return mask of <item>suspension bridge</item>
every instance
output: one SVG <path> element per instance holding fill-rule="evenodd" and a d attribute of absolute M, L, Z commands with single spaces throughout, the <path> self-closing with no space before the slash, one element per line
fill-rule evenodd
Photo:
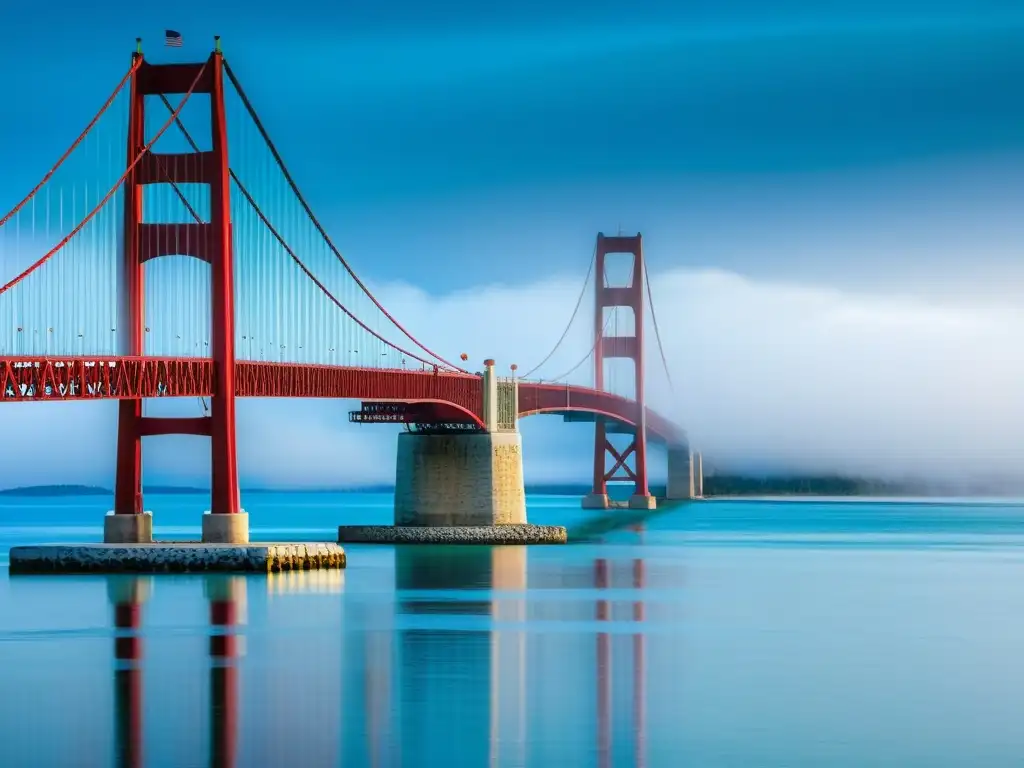
<path fill-rule="evenodd" d="M 423 343 L 386 308 L 348 262 L 310 207 L 217 41 L 207 60 L 184 64 L 150 63 L 139 46 L 126 73 L 83 130 L 31 190 L 0 219 L 0 323 L 0 371 L 3 403 L 112 399 L 119 401 L 114 508 L 105 521 L 106 542 L 151 542 L 153 526 L 142 496 L 142 437 L 172 434 L 207 436 L 211 446 L 211 508 L 203 518 L 204 542 L 248 542 L 248 519 L 241 505 L 236 458 L 235 403 L 237 397 L 339 398 L 363 401 L 349 418 L 358 423 L 402 423 L 397 463 L 396 524 L 526 523 L 518 419 L 543 413 L 595 424 L 594 483 L 585 506 L 608 507 L 607 483 L 632 482 L 631 507 L 654 507 L 648 484 L 647 440 L 669 444 L 669 498 L 693 496 L 693 474 L 685 431 L 646 406 L 644 399 L 644 324 L 648 308 L 664 363 L 639 236 L 598 236 L 590 269 L 595 287 L 594 345 L 570 374 L 546 380 L 529 379 L 540 366 L 522 375 L 498 376 L 490 359 L 482 372 L 469 371 L 465 354 L 451 362 Z M 628 397 L 605 391 L 604 360 L 623 357 L 634 361 L 633 394 Z M 190 417 L 145 416 L 142 402 L 152 398 L 195 398 L 203 410 Z M 617 253 L 632 254 L 631 280 L 613 286 L 607 279 L 606 256 Z M 589 361 L 594 365 L 594 387 L 567 384 L 563 380 Z M 628 331 L 610 333 L 610 309 L 632 309 Z M 626 448 L 616 448 L 608 437 L 614 431 L 631 436 Z"/>

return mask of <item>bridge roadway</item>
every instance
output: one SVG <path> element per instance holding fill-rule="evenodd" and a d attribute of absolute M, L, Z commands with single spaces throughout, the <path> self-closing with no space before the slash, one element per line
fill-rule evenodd
<path fill-rule="evenodd" d="M 336 398 L 402 403 L 411 405 L 409 421 L 466 422 L 483 426 L 483 389 L 479 375 L 439 371 L 364 368 L 299 363 L 238 361 L 235 368 L 235 393 L 240 397 Z M 213 361 L 208 357 L 0 357 L 1 402 L 20 402 L 178 397 L 208 397 L 213 395 Z M 636 426 L 640 411 L 636 402 L 620 396 L 579 386 L 519 381 L 519 417 L 540 414 L 558 414 L 572 420 L 601 416 L 628 427 Z M 648 439 L 672 445 L 682 444 L 686 434 L 668 419 L 647 408 Z"/>

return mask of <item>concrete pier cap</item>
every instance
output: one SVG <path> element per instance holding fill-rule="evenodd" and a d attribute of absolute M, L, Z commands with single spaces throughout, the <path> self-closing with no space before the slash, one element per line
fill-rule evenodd
<path fill-rule="evenodd" d="M 647 510 L 653 510 L 657 508 L 657 501 L 656 497 L 650 494 L 643 495 L 639 494 L 633 494 L 628 501 L 628 506 L 630 509 Z"/>
<path fill-rule="evenodd" d="M 116 514 L 112 510 L 107 512 L 104 521 L 104 544 L 145 544 L 153 542 L 153 517 L 152 512 L 146 511 L 136 514 Z"/>
<path fill-rule="evenodd" d="M 215 514 L 210 511 L 205 511 L 202 518 L 202 542 L 213 544 L 249 544 L 249 516 L 244 510 L 236 513 L 220 514 Z"/>

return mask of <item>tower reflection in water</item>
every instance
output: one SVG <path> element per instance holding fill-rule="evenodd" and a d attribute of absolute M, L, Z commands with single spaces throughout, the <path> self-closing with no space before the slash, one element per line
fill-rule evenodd
<path fill-rule="evenodd" d="M 459 546 L 438 549 L 413 547 L 396 548 L 395 577 L 397 622 L 404 626 L 396 633 L 401 674 L 399 711 L 403 751 L 415 765 L 430 765 L 453 761 L 468 765 L 522 765 L 526 762 L 527 716 L 525 601 L 527 548 Z M 492 623 L 511 625 L 495 632 Z"/>
<path fill-rule="evenodd" d="M 210 662 L 210 767 L 232 768 L 236 765 L 237 743 L 239 678 L 237 661 L 241 655 L 243 639 L 236 630 L 244 621 L 246 581 L 242 576 L 207 576 L 204 582 L 204 591 L 209 604 L 209 618 L 211 630 L 209 648 Z"/>
<path fill-rule="evenodd" d="M 244 620 L 246 585 L 244 577 L 224 576 L 209 576 L 204 579 L 204 590 L 209 606 L 210 635 L 209 640 L 210 674 L 210 744 L 209 765 L 213 768 L 235 768 L 238 738 L 238 676 L 237 661 L 242 652 L 242 639 L 236 632 Z M 143 607 L 152 589 L 152 577 L 108 577 L 107 592 L 113 608 L 115 629 L 114 650 L 115 756 L 118 767 L 133 768 L 144 765 L 143 722 L 145 695 L 143 684 Z"/>
<path fill-rule="evenodd" d="M 621 665 L 633 695 L 613 699 L 613 635 L 607 630 L 597 632 L 596 658 L 578 646 L 578 639 L 535 631 L 527 635 L 528 608 L 526 598 L 528 553 L 525 547 L 452 547 L 441 551 L 409 546 L 395 549 L 396 629 L 385 636 L 398 647 L 376 648 L 379 657 L 396 659 L 397 688 L 389 681 L 377 681 L 375 689 L 395 691 L 399 700 L 391 710 L 399 721 L 389 729 L 400 736 L 376 752 L 381 765 L 415 765 L 452 764 L 506 766 L 562 764 L 586 765 L 645 764 L 645 639 L 639 625 L 632 637 L 630 672 Z M 600 622 L 628 619 L 626 614 L 618 616 L 603 591 L 615 586 L 622 564 L 598 559 L 578 586 L 598 589 L 597 617 Z M 534 590 L 565 585 L 565 563 L 541 560 L 531 572 Z M 629 563 L 635 595 L 630 618 L 637 623 L 644 621 L 645 564 L 639 558 Z M 575 746 L 589 716 L 597 739 L 591 754 L 579 754 Z M 572 683 L 574 670 L 584 679 L 596 680 L 597 689 Z M 534 612 L 552 617 L 550 604 Z M 566 614 L 564 607 L 557 619 L 583 618 Z M 402 755 L 395 752 L 395 742 L 400 742 Z"/>
<path fill-rule="evenodd" d="M 143 764 L 143 708 L 142 666 L 143 646 L 141 635 L 143 605 L 148 597 L 151 579 L 135 577 L 111 577 L 107 583 L 108 598 L 113 606 L 115 634 L 114 641 L 114 660 L 115 746 L 116 764 L 125 768 L 140 768 Z"/>
<path fill-rule="evenodd" d="M 631 564 L 632 585 L 637 594 L 632 604 L 632 619 L 637 624 L 632 636 L 632 765 L 640 767 L 646 765 L 646 666 L 645 662 L 646 640 L 641 624 L 645 617 L 645 609 L 641 593 L 645 586 L 645 562 L 641 559 L 634 559 Z M 612 635 L 606 631 L 599 631 L 596 638 L 597 652 L 597 677 L 598 763 L 601 768 L 608 768 L 613 762 L 614 748 L 613 728 L 614 710 L 613 686 L 614 668 L 612 648 Z M 594 565 L 594 580 L 596 588 L 600 593 L 613 587 L 610 564 L 606 559 L 597 559 Z M 595 612 L 596 618 L 601 623 L 612 620 L 611 602 L 602 596 L 598 598 Z"/>
<path fill-rule="evenodd" d="M 179 758 L 215 766 L 288 763 L 365 765 L 377 767 L 435 765 L 644 765 L 646 759 L 644 590 L 646 575 L 643 560 L 565 560 L 541 555 L 528 562 L 527 547 L 455 547 L 440 549 L 405 546 L 380 554 L 380 567 L 361 573 L 360 592 L 345 594 L 338 584 L 280 583 L 267 579 L 268 602 L 253 606 L 255 622 L 275 629 L 252 636 L 256 662 L 247 673 L 246 731 L 240 722 L 240 673 L 247 598 L 245 577 L 209 576 L 201 581 L 208 608 L 208 680 L 199 679 L 210 695 L 197 726 L 208 734 L 208 756 L 187 746 Z M 143 664 L 162 670 L 158 659 L 147 658 L 143 634 L 147 601 L 155 581 L 148 577 L 109 578 L 107 590 L 116 627 L 113 655 L 117 766 L 168 765 L 154 744 L 147 758 L 143 737 L 145 700 Z M 197 699 L 151 700 L 154 736 L 167 728 L 168 707 L 193 707 Z M 613 628 L 611 622 L 633 623 L 632 638 Z M 599 629 L 571 625 L 596 618 Z M 534 602 L 527 602 L 527 562 Z M 612 593 L 632 587 L 632 596 Z"/>

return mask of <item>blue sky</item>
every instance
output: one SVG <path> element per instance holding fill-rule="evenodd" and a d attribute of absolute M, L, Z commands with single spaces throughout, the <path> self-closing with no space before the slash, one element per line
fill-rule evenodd
<path fill-rule="evenodd" d="M 136 34 L 156 61 L 200 58 L 215 32 L 311 202 L 362 275 L 389 295 L 403 297 L 405 314 L 431 316 L 490 290 L 508 298 L 506 322 L 543 326 L 477 340 L 464 327 L 434 329 L 442 352 L 513 357 L 522 365 L 567 318 L 598 230 L 644 231 L 651 273 L 693 288 L 702 270 L 721 270 L 729 290 L 784 291 L 864 312 L 877 321 L 879 301 L 907 313 L 947 312 L 1004 328 L 984 312 L 1012 310 L 1023 280 L 1018 256 L 1024 236 L 1024 102 L 1017 96 L 1024 77 L 1024 12 L 1018 3 L 975 0 L 784 2 L 585 2 L 331 4 L 303 1 L 285 3 L 131 5 L 126 2 L 6 4 L 0 11 L 5 37 L 0 69 L 17 72 L 0 107 L 0 146 L 19 149 L 5 153 L 0 209 L 34 183 L 124 72 Z M 718 367 L 693 360 L 693 306 L 676 318 L 665 290 L 666 334 L 676 340 L 680 381 L 692 381 L 684 396 L 671 401 L 729 464 L 758 464 L 771 443 L 793 443 L 783 462 L 799 465 L 822 451 L 778 434 L 778 425 L 799 421 L 777 405 L 779 424 L 766 424 L 763 444 L 701 414 L 750 409 L 765 386 L 742 382 L 765 372 L 750 367 L 751 349 Z M 766 320 L 741 311 L 727 291 L 700 331 L 720 351 Z M 528 431 L 528 455 L 584 455 L 564 473 L 585 472 L 586 434 L 549 422 L 535 440 Z M 933 362 L 919 359 L 921 342 L 887 326 L 886 341 L 905 352 L 864 362 L 866 366 L 907 366 L 908 381 Z M 996 442 L 975 417 L 973 431 L 948 436 L 950 446 L 969 442 L 971 456 L 1008 455 L 1018 423 Z M 864 452 L 917 432 L 898 418 L 908 410 L 895 396 L 881 394 L 897 422 L 865 442 Z M 776 341 L 812 333 L 812 308 L 777 329 Z M 991 386 L 1005 358 L 994 348 L 973 365 Z M 560 291 L 568 305 L 550 316 L 532 303 L 540 290 Z M 734 401 L 708 378 L 708 401 L 694 394 L 707 370 L 720 370 Z M 184 33 L 182 52 L 161 47 L 166 26 Z M 987 350 L 995 334 L 978 331 L 962 343 Z M 315 408 L 323 404 L 270 404 L 264 411 Z M 847 357 L 832 340 L 819 353 Z M 834 462 L 858 464 L 837 445 Z M 938 359 L 957 360 L 963 349 L 950 347 Z M 905 471 L 947 471 L 906 462 Z M 943 344 L 938 320 L 925 323 Z M 389 435 L 381 437 L 381 457 L 390 451 Z M 410 284 L 423 292 L 409 300 Z"/>
<path fill-rule="evenodd" d="M 1 110 L 31 110 L 36 139 L 4 177 L 28 183 L 74 130 L 118 78 L 138 33 L 154 58 L 191 58 L 205 54 L 215 30 L 318 211 L 337 225 L 349 253 L 381 279 L 408 278 L 435 291 L 509 278 L 493 254 L 511 254 L 522 277 L 542 270 L 578 271 L 597 228 L 641 229 L 666 244 L 650 258 L 664 266 L 681 263 L 865 282 L 879 273 L 878 229 L 894 247 L 947 241 L 954 227 L 942 213 L 955 209 L 993 251 L 1024 230 L 1017 218 L 1023 104 L 1014 96 L 1024 70 L 1024 10 L 1013 2 L 791 2 L 648 3 L 604 2 L 472 4 L 450 1 L 435 3 L 262 3 L 220 6 L 183 2 L 140 7 L 124 3 L 7 4 L 1 13 L 9 40 L 0 56 L 6 70 L 31 59 L 31 70 L 13 80 Z M 865 245 L 857 263 L 806 253 L 824 235 Z M 24 122 L 2 115 L 0 143 L 24 145 Z M 524 231 L 543 233 L 549 252 L 503 244 Z M 961 273 L 953 256 L 909 253 L 914 267 L 937 258 L 943 273 Z M 161 48 L 165 25 L 183 32 L 187 46 L 180 52 Z M 909 267 L 900 268 L 900 280 L 913 282 Z M 1001 251 L 990 258 L 1012 269 Z"/>

